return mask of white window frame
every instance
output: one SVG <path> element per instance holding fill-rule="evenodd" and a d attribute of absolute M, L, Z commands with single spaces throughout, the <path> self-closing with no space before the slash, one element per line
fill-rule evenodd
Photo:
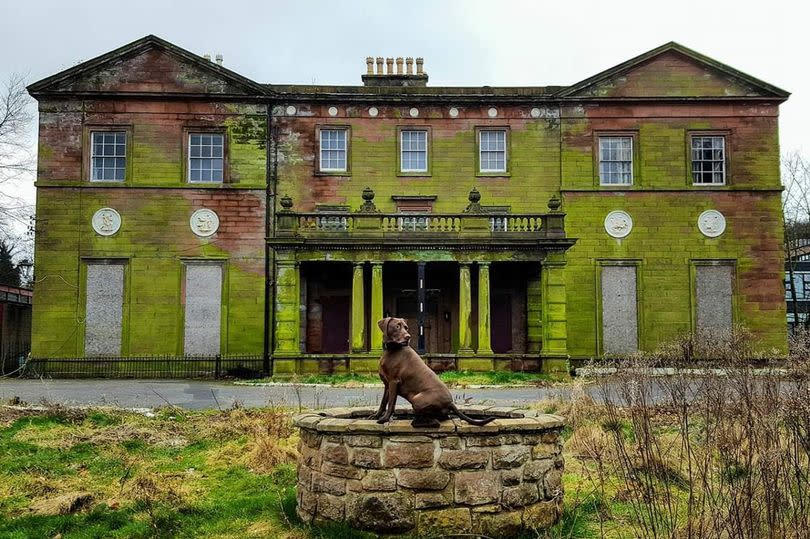
<path fill-rule="evenodd" d="M 428 142 L 429 133 L 427 129 L 418 129 L 409 128 L 400 130 L 400 171 L 404 173 L 426 173 L 429 169 L 429 140 Z M 425 147 L 424 151 L 425 157 L 425 164 L 424 168 L 405 168 L 405 161 L 404 156 L 406 151 L 414 153 L 420 152 L 420 150 L 405 150 L 404 145 L 405 133 L 422 133 L 424 137 Z"/>
<path fill-rule="evenodd" d="M 479 129 L 478 132 L 479 156 L 479 173 L 504 173 L 507 171 L 508 149 L 508 135 L 506 129 Z M 484 133 L 501 133 L 503 136 L 503 168 L 484 168 L 484 162 L 483 155 L 485 151 L 488 153 L 496 153 L 502 150 L 483 150 L 482 146 Z"/>
<path fill-rule="evenodd" d="M 189 131 L 187 135 L 187 182 L 198 184 L 211 184 L 224 183 L 225 175 L 225 134 L 220 132 Z M 192 166 L 191 168 L 192 159 L 218 159 L 222 162 L 221 179 L 215 180 L 192 179 Z M 222 151 L 222 155 L 218 157 L 208 156 L 192 157 L 192 136 L 217 136 L 221 137 L 222 143 L 221 147 Z"/>
<path fill-rule="evenodd" d="M 322 128 L 319 131 L 319 172 L 346 172 L 348 169 L 348 161 L 349 129 L 341 127 L 339 128 L 332 127 Z M 328 168 L 324 166 L 324 157 L 323 136 L 325 132 L 337 132 L 340 131 L 344 133 L 343 148 L 342 149 L 328 149 L 325 151 L 343 151 L 344 165 L 342 168 Z"/>
<path fill-rule="evenodd" d="M 90 130 L 90 182 L 123 182 L 126 180 L 127 158 L 127 130 Z M 113 155 L 96 155 L 95 151 L 96 143 L 95 138 L 99 135 L 103 136 L 108 135 L 118 136 L 120 134 L 124 136 L 123 146 L 123 154 L 118 156 L 115 152 Z M 100 169 L 95 166 L 95 159 L 120 159 L 124 160 L 123 167 L 119 167 L 115 166 L 111 169 L 102 165 Z M 115 178 L 111 179 L 99 178 L 95 178 L 97 170 L 114 170 L 112 171 L 123 170 L 123 177 L 120 179 Z M 111 146 L 118 146 L 117 142 L 113 142 Z M 103 141 L 102 146 L 107 145 Z"/>
<path fill-rule="evenodd" d="M 633 135 L 615 134 L 598 135 L 598 170 L 600 186 L 632 186 L 634 183 L 634 139 Z M 608 182 L 603 178 L 602 163 L 625 163 L 628 161 L 622 160 L 607 160 L 603 159 L 602 146 L 603 140 L 606 141 L 610 139 L 625 139 L 629 140 L 630 145 L 629 149 L 630 153 L 629 168 L 629 181 L 613 182 Z"/>
<path fill-rule="evenodd" d="M 690 136 L 690 174 L 693 186 L 715 186 L 726 185 L 727 175 L 727 151 L 726 136 L 722 134 L 713 134 L 709 133 L 705 134 L 695 133 Z M 694 152 L 695 152 L 694 143 L 696 138 L 706 139 L 704 138 L 715 139 L 720 139 L 722 142 L 722 179 L 719 183 L 714 181 L 708 182 L 700 182 L 695 180 L 695 162 L 707 162 L 714 163 L 719 161 L 713 160 L 695 159 Z M 711 174 L 714 175 L 714 170 Z"/>

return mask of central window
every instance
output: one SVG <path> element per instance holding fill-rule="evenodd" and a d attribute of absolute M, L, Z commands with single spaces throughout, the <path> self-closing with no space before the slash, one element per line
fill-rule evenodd
<path fill-rule="evenodd" d="M 605 136 L 599 138 L 599 176 L 601 185 L 631 185 L 633 181 L 633 138 L 629 136 Z"/>
<path fill-rule="evenodd" d="M 428 168 L 427 130 L 401 130 L 401 172 L 427 172 Z"/>
<path fill-rule="evenodd" d="M 693 183 L 701 185 L 713 184 L 718 185 L 725 184 L 726 167 L 725 164 L 725 136 L 692 136 L 691 141 L 692 173 Z"/>
<path fill-rule="evenodd" d="M 506 130 L 481 130 L 479 133 L 479 152 L 480 172 L 506 172 L 507 153 L 506 148 Z"/>
<path fill-rule="evenodd" d="M 224 173 L 224 135 L 215 133 L 190 133 L 189 138 L 189 149 L 188 178 L 189 182 L 222 182 Z"/>
<path fill-rule="evenodd" d="M 320 171 L 347 171 L 347 129 L 320 129 Z"/>
<path fill-rule="evenodd" d="M 91 181 L 124 181 L 126 164 L 126 131 L 96 131 L 91 133 Z"/>

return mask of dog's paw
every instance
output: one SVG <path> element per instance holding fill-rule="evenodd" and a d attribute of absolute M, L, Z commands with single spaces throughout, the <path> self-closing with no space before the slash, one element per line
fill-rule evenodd
<path fill-rule="evenodd" d="M 376 420 L 380 419 L 380 416 L 376 414 L 372 414 L 365 419 L 370 420 Z"/>
<path fill-rule="evenodd" d="M 379 424 L 384 424 L 388 422 L 389 420 L 389 418 L 382 417 L 382 418 L 377 419 L 376 423 L 377 422 Z"/>

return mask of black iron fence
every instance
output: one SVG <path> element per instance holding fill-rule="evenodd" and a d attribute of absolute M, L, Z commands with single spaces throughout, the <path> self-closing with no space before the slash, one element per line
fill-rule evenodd
<path fill-rule="evenodd" d="M 30 351 L 30 343 L 20 342 L 18 343 L 5 343 L 0 346 L 0 376 L 13 376 L 19 373 Z"/>
<path fill-rule="evenodd" d="M 251 355 L 237 356 L 216 356 L 158 356 L 136 357 L 94 357 L 72 358 L 28 358 L 21 367 L 19 376 L 37 378 L 41 377 L 58 378 L 173 378 L 177 379 L 202 378 L 210 379 L 229 378 L 258 378 L 263 376 L 264 361 L 262 356 Z"/>

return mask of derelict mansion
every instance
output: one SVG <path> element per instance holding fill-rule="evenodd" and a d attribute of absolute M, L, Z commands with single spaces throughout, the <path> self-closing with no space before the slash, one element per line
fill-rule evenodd
<path fill-rule="evenodd" d="M 260 84 L 152 35 L 30 85 L 29 91 L 40 103 L 33 357 L 248 355 L 269 358 L 276 373 L 375 368 L 383 342 L 375 321 L 389 314 L 409 319 L 416 347 L 436 368 L 564 370 L 569 360 L 645 351 L 687 332 L 724 332 L 737 323 L 751 329 L 763 349 L 786 349 L 777 107 L 789 97 L 787 92 L 672 42 L 570 86 L 494 87 L 431 87 L 422 60 L 368 58 L 360 86 Z"/>

